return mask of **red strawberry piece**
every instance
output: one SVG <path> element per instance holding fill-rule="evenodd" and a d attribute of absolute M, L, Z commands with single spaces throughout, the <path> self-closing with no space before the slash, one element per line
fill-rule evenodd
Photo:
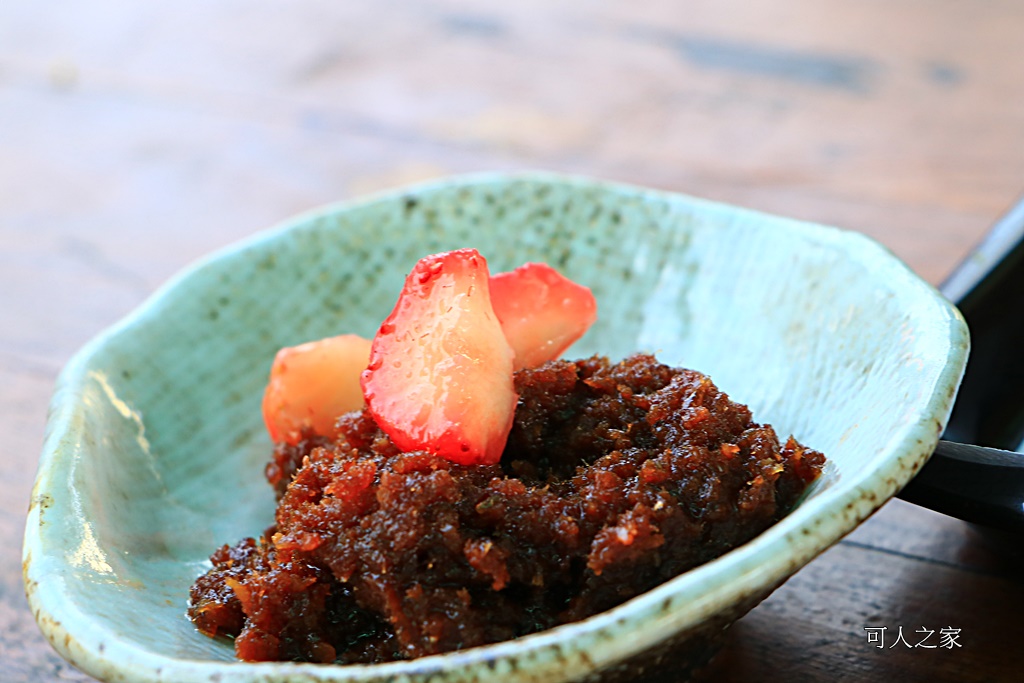
<path fill-rule="evenodd" d="M 491 305 L 487 262 L 475 249 L 463 249 L 421 258 L 407 278 L 394 309 L 381 326 L 372 344 L 369 367 L 363 372 L 361 382 L 368 409 L 382 429 L 402 451 L 423 450 L 460 464 L 493 464 L 499 461 L 512 424 L 517 397 L 513 385 L 513 354 Z"/>
<path fill-rule="evenodd" d="M 294 444 L 300 440 L 304 429 L 310 429 L 323 436 L 334 437 L 337 418 L 343 414 L 363 407 L 363 397 L 359 381 L 360 373 L 367 367 L 371 342 L 356 335 L 342 335 L 281 349 L 275 357 L 263 401 L 264 420 L 273 441 Z"/>
<path fill-rule="evenodd" d="M 490 280 L 491 301 L 506 336 L 515 353 L 515 369 L 532 368 L 559 357 L 565 349 L 582 336 L 597 318 L 596 301 L 590 289 L 571 281 L 546 264 L 540 263 L 527 263 L 510 272 L 495 274 Z"/>

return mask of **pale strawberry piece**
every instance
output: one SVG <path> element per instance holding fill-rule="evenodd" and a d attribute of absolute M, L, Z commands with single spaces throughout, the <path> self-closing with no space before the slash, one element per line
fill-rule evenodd
<path fill-rule="evenodd" d="M 513 354 L 491 305 L 487 262 L 475 249 L 462 249 L 421 258 L 408 276 L 395 308 L 381 326 L 373 342 L 368 369 L 361 376 L 367 407 L 380 427 L 402 451 L 423 450 L 460 464 L 491 464 L 499 462 L 512 422 L 517 399 L 513 384 Z"/>
<path fill-rule="evenodd" d="M 495 274 L 490 281 L 491 301 L 504 333 L 515 353 L 515 369 L 532 368 L 559 357 L 568 347 L 585 333 L 597 318 L 596 301 L 590 289 L 564 277 L 553 268 L 543 263 L 527 263 L 510 272 Z"/>
<path fill-rule="evenodd" d="M 275 357 L 263 401 L 263 416 L 272 441 L 294 444 L 300 440 L 303 429 L 310 428 L 317 434 L 329 437 L 335 436 L 334 426 L 338 417 L 347 412 L 362 409 L 364 402 L 359 380 L 361 372 L 367 367 L 370 353 L 371 341 L 355 335 L 341 335 L 281 349 Z"/>

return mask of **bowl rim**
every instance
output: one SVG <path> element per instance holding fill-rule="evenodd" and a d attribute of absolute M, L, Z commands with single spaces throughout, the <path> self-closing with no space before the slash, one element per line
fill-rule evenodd
<path fill-rule="evenodd" d="M 27 521 L 23 549 L 23 575 L 30 608 L 46 638 L 68 661 L 94 677 L 138 681 L 346 681 L 407 680 L 424 680 L 443 674 L 459 680 L 473 671 L 499 673 L 510 658 L 533 656 L 518 669 L 546 678 L 560 671 L 576 677 L 647 649 L 673 633 L 695 626 L 742 598 L 768 586 L 775 586 L 848 533 L 896 493 L 927 461 L 949 416 L 964 369 L 969 346 L 967 328 L 958 310 L 882 245 L 861 234 L 661 190 L 550 172 L 525 171 L 459 175 L 379 192 L 360 198 L 330 203 L 299 214 L 193 262 L 170 279 L 130 313 L 91 340 L 71 358 L 57 380 Z M 70 446 L 78 395 L 94 358 L 112 340 L 174 303 L 182 284 L 211 263 L 269 245 L 300 225 L 373 203 L 399 200 L 412 193 L 434 192 L 472 185 L 516 182 L 556 184 L 574 189 L 603 190 L 645 199 L 679 201 L 692 206 L 735 212 L 792 228 L 832 243 L 841 243 L 871 269 L 881 269 L 896 282 L 892 289 L 907 289 L 939 304 L 937 311 L 945 313 L 949 352 L 924 413 L 891 438 L 885 450 L 890 455 L 875 468 L 838 484 L 831 493 L 805 500 L 798 509 L 751 541 L 710 562 L 690 570 L 617 607 L 587 619 L 501 643 L 407 661 L 373 665 L 328 665 L 293 663 L 248 663 L 174 658 L 113 638 L 104 641 L 102 628 L 86 629 L 65 624 L 87 624 L 89 619 L 68 596 L 58 558 L 47 556 L 46 531 L 40 521 L 60 463 L 59 454 Z M 633 638 L 613 638 L 618 629 L 630 629 Z M 594 658 L 585 653 L 596 647 Z"/>

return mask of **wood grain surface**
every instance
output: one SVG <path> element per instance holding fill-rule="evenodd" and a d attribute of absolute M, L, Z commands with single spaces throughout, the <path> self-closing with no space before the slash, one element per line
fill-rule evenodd
<path fill-rule="evenodd" d="M 89 681 L 62 661 L 41 637 L 24 600 L 20 574 L 21 535 L 54 379 L 73 352 L 193 259 L 312 206 L 415 180 L 468 171 L 537 168 L 577 173 L 679 191 L 860 231 L 884 243 L 928 281 L 939 283 L 1024 187 L 1024 5 L 1009 0 L 969 3 L 950 0 L 723 0 L 712 2 L 578 0 L 487 3 L 447 0 L 292 0 L 180 0 L 174 4 L 103 0 L 0 3 L 0 681 Z M 1021 573 L 963 523 L 895 501 L 797 575 L 732 629 L 726 648 L 702 676 L 706 681 L 1018 681 L 1024 590 Z M 900 627 L 913 645 L 925 629 L 960 628 L 958 648 L 890 647 Z M 887 628 L 884 648 L 868 643 L 866 628 Z"/>

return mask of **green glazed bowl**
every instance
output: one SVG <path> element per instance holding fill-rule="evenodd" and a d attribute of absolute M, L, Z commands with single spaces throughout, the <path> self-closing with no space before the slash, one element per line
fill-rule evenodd
<path fill-rule="evenodd" d="M 679 676 L 708 658 L 725 627 L 873 512 L 907 482 L 927 459 L 944 427 L 967 358 L 968 334 L 959 312 L 882 247 L 860 235 L 656 191 L 544 174 L 460 177 L 316 210 L 196 264 L 76 355 L 59 378 L 28 520 L 24 550 L 25 584 L 33 613 L 48 639 L 71 663 L 102 680 L 195 682 L 348 681 L 362 682 L 640 680 L 667 666 Z M 495 273 L 529 261 L 546 261 L 595 291 L 600 319 L 569 355 L 605 354 L 616 360 L 638 350 L 655 351 L 661 360 L 705 371 L 735 400 L 750 405 L 756 418 L 828 455 L 827 469 L 795 511 L 756 539 L 604 614 L 514 641 L 407 662 L 362 666 L 235 662 L 231 643 L 200 636 L 185 615 L 189 587 L 216 546 L 262 532 L 273 520 L 274 500 L 262 472 L 272 448 L 261 422 L 260 401 L 272 358 L 279 347 L 348 331 L 370 337 L 394 303 L 406 273 L 425 254 L 467 246 L 479 248 Z"/>

